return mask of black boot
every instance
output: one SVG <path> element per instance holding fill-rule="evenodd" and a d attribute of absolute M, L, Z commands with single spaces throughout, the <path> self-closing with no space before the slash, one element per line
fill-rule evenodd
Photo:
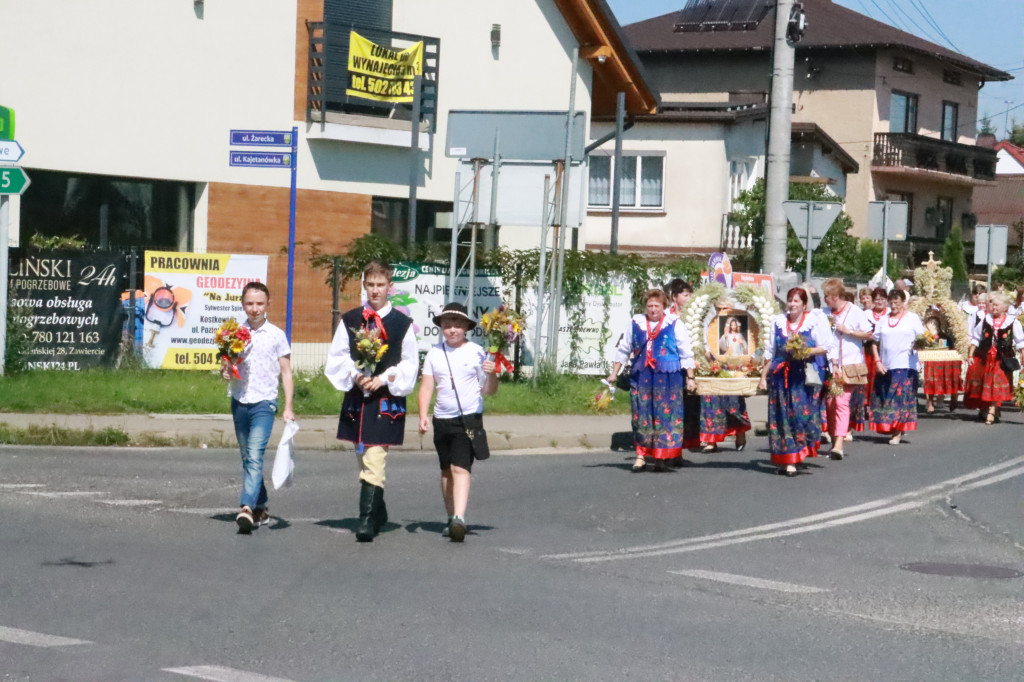
<path fill-rule="evenodd" d="M 375 523 L 374 506 L 375 492 L 378 488 L 365 481 L 361 481 L 361 485 L 359 505 L 359 523 L 355 532 L 356 538 L 358 542 L 372 542 L 377 533 L 377 524 Z"/>
<path fill-rule="evenodd" d="M 373 513 L 378 534 L 388 521 L 388 515 L 386 505 L 384 499 L 384 489 L 379 487 L 375 487 L 375 491 Z"/>

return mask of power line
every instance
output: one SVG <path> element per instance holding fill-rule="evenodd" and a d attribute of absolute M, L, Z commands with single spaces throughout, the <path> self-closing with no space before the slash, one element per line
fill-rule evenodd
<path fill-rule="evenodd" d="M 897 4 L 895 0 L 887 0 L 894 9 L 906 17 L 920 32 L 922 37 L 934 40 L 934 39 L 930 32 L 923 27 L 901 7 Z"/>
<path fill-rule="evenodd" d="M 946 34 L 934 19 L 929 11 L 920 0 L 910 0 L 912 6 L 915 7 L 922 16 L 942 37 L 956 52 L 963 53 Z"/>

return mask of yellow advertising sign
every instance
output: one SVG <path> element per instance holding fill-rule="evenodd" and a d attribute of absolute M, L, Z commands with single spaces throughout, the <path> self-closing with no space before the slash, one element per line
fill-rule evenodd
<path fill-rule="evenodd" d="M 423 74 L 423 42 L 421 41 L 406 49 L 398 51 L 374 43 L 353 31 L 350 35 L 347 95 L 376 101 L 396 103 L 412 103 L 414 96 L 414 76 Z"/>

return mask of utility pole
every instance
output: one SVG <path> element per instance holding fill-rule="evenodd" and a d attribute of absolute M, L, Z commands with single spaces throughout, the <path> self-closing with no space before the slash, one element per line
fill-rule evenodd
<path fill-rule="evenodd" d="M 777 277 L 785 271 L 788 227 L 782 203 L 788 199 L 790 168 L 793 90 L 795 55 L 794 38 L 798 39 L 803 27 L 802 14 L 798 19 L 796 28 L 792 27 L 795 0 L 777 0 L 769 126 L 769 140 L 766 170 L 766 203 L 763 270 Z"/>

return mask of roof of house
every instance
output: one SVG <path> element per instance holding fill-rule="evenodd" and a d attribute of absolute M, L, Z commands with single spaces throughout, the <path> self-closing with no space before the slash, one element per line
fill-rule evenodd
<path fill-rule="evenodd" d="M 579 43 L 580 57 L 589 61 L 593 69 L 592 113 L 615 113 L 617 92 L 625 92 L 626 108 L 628 114 L 653 113 L 658 109 L 659 97 L 655 88 L 648 82 L 641 62 L 605 0 L 553 0 Z"/>
<path fill-rule="evenodd" d="M 798 51 L 821 49 L 833 50 L 847 48 L 897 48 L 933 57 L 988 81 L 1004 81 L 1014 78 L 1010 74 L 836 4 L 830 0 L 802 0 L 807 20 L 806 33 L 796 46 Z M 754 30 L 736 31 L 677 32 L 675 28 L 680 12 L 674 12 L 625 26 L 623 31 L 639 53 L 668 52 L 770 51 L 774 40 L 774 15 L 770 14 Z"/>
<path fill-rule="evenodd" d="M 994 145 L 993 149 L 997 151 L 1004 151 L 1022 166 L 1024 166 L 1024 148 L 1016 145 L 1008 141 L 1001 141 Z"/>

